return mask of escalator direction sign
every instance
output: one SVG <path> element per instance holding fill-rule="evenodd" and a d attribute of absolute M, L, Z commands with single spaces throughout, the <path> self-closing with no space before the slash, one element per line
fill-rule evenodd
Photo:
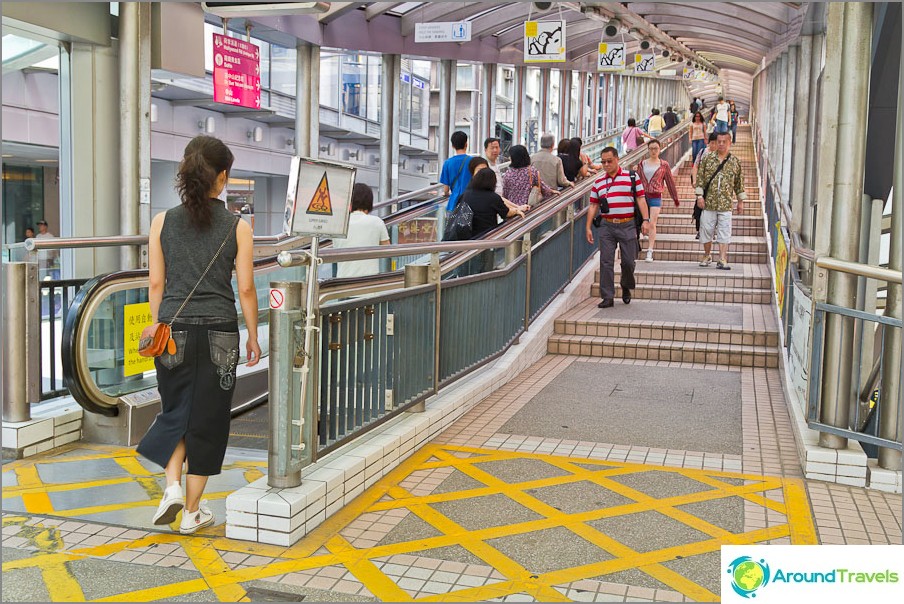
<path fill-rule="evenodd" d="M 139 303 L 123 305 L 123 339 L 124 337 L 123 375 L 127 377 L 155 370 L 154 357 L 142 357 L 138 352 L 139 343 L 142 331 L 152 324 L 152 316 L 149 303 Z"/>

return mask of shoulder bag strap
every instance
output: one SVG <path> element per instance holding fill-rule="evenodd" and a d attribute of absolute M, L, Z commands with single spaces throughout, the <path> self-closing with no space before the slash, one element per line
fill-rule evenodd
<path fill-rule="evenodd" d="M 453 180 L 451 185 L 450 188 L 450 194 L 451 194 L 454 187 L 464 170 L 468 162 L 462 162 L 462 165 L 459 171 L 459 172 Z"/>
<path fill-rule="evenodd" d="M 703 196 L 705 200 L 708 191 L 710 186 L 716 177 L 723 168 L 728 161 L 732 157 L 730 153 L 720 164 L 709 181 L 706 185 L 703 190 Z"/>
<path fill-rule="evenodd" d="M 237 229 L 238 222 L 240 221 L 240 217 L 237 216 L 232 228 L 229 231 L 215 254 L 201 275 L 189 294 L 186 297 L 182 304 L 176 312 L 169 324 L 171 326 L 190 300 L 197 288 L 204 279 L 212 266 L 215 262 L 230 239 L 232 235 Z"/>

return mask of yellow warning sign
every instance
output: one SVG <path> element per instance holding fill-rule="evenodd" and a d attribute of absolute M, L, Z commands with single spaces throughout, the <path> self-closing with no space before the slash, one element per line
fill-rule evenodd
<path fill-rule="evenodd" d="M 536 21 L 526 21 L 525 24 L 525 33 L 526 37 L 533 38 L 537 37 L 538 33 L 538 25 Z"/>
<path fill-rule="evenodd" d="M 123 368 L 124 376 L 137 375 L 155 369 L 153 358 L 140 356 L 138 352 L 139 343 L 143 329 L 152 324 L 152 316 L 149 303 L 128 304 L 123 306 L 124 336 L 124 353 Z"/>
<path fill-rule="evenodd" d="M 329 186 L 326 172 L 324 172 L 320 182 L 311 200 L 307 209 L 307 213 L 311 214 L 332 215 L 332 207 L 329 190 Z"/>

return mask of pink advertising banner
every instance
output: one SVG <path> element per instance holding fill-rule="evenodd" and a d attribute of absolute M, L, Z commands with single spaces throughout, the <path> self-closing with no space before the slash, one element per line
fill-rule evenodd
<path fill-rule="evenodd" d="M 214 63 L 213 76 L 215 102 L 252 108 L 261 108 L 260 60 L 259 47 L 253 43 L 219 34 L 213 34 Z"/>

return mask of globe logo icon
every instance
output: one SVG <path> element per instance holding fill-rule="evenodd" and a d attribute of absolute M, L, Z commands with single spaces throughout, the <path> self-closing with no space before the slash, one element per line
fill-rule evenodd
<path fill-rule="evenodd" d="M 770 570 L 768 564 L 763 560 L 756 561 L 748 556 L 742 556 L 737 558 L 729 564 L 727 571 L 732 579 L 732 587 L 737 594 L 745 598 L 752 598 L 756 597 L 756 591 L 768 584 L 770 577 Z"/>

